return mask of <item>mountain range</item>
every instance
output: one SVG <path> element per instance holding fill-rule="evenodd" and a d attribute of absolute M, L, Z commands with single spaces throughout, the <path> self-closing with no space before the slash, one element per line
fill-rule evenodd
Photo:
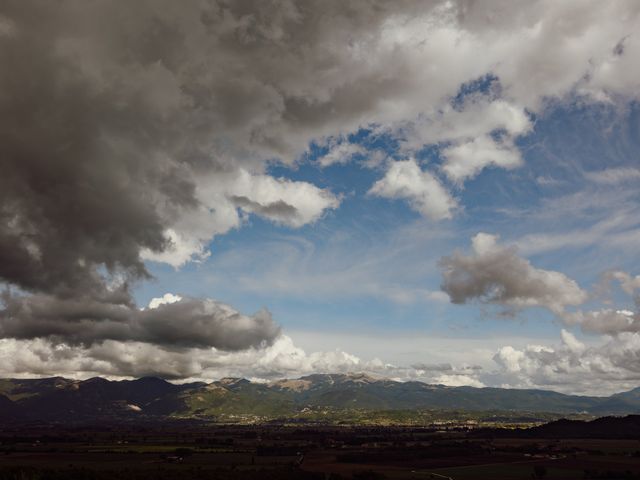
<path fill-rule="evenodd" d="M 374 378 L 364 374 L 316 374 L 294 379 L 280 380 L 269 383 L 259 383 L 240 378 L 226 378 L 209 383 L 200 382 L 183 384 L 176 384 L 154 377 L 117 381 L 97 377 L 82 381 L 57 377 L 38 379 L 0 379 L 0 421 L 98 421 L 111 419 L 172 418 L 232 418 L 242 415 L 252 415 L 264 418 L 285 418 L 299 415 L 304 412 L 357 410 L 362 411 L 381 411 L 433 409 L 440 410 L 543 412 L 563 414 L 584 413 L 596 416 L 640 413 L 640 388 L 606 397 L 568 395 L 546 390 L 461 387 L 428 384 L 416 381 L 403 382 Z"/>

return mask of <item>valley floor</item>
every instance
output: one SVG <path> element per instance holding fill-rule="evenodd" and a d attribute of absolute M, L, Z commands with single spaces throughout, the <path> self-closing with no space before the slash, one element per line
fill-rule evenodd
<path fill-rule="evenodd" d="M 60 425 L 43 425 L 0 429 L 0 480 L 129 479 L 350 479 L 527 479 L 531 478 L 560 479 L 586 478 L 601 479 L 640 479 L 640 439 L 539 439 L 505 438 L 491 430 L 481 433 L 461 429 L 439 430 L 411 427 L 247 426 L 227 426 L 203 424 L 173 424 L 169 425 L 128 425 L 66 428 Z"/>

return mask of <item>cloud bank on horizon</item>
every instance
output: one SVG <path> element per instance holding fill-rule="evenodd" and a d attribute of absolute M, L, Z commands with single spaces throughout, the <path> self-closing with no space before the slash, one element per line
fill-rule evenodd
<path fill-rule="evenodd" d="M 506 180 L 525 168 L 534 146 L 551 162 L 563 156 L 544 142 L 544 127 L 558 107 L 575 106 L 628 119 L 629 138 L 637 137 L 632 115 L 639 95 L 640 7 L 637 2 L 388 1 L 143 1 L 127 4 L 65 0 L 53 3 L 11 0 L 0 5 L 0 60 L 11 67 L 0 70 L 0 279 L 4 285 L 0 314 L 1 373 L 39 375 L 75 372 L 121 376 L 157 374 L 173 378 L 202 378 L 232 373 L 264 378 L 322 371 L 368 370 L 393 376 L 455 384 L 565 387 L 576 392 L 584 378 L 594 375 L 613 389 L 638 382 L 640 339 L 637 293 L 640 283 L 619 258 L 602 269 L 603 285 L 614 281 L 633 303 L 592 291 L 558 269 L 536 267 L 525 255 L 549 255 L 561 248 L 609 244 L 624 250 L 640 239 L 637 214 L 638 156 L 618 162 L 581 163 L 581 158 L 557 163 L 581 181 L 581 190 L 532 201 L 528 211 L 504 208 L 479 214 L 475 206 L 483 191 L 506 188 L 504 183 L 480 187 L 483 176 L 503 172 Z M 296 346 L 266 309 L 249 316 L 222 301 L 181 292 L 140 308 L 134 290 L 152 279 L 153 266 L 165 263 L 178 271 L 193 264 L 206 265 L 216 257 L 215 240 L 261 221 L 301 237 L 339 214 L 355 196 L 372 205 L 403 206 L 435 230 L 448 227 L 456 238 L 472 238 L 472 253 L 450 252 L 428 266 L 431 272 L 442 270 L 442 289 L 454 304 L 479 303 L 514 317 L 526 309 L 545 309 L 566 327 L 604 336 L 602 346 L 589 346 L 563 329 L 561 347 L 504 347 L 494 354 L 494 371 L 463 364 L 442 369 L 423 362 L 401 367 L 339 351 L 308 353 Z M 373 284 L 369 270 L 351 269 L 342 281 L 329 273 L 325 282 L 282 282 L 293 290 L 351 290 L 406 302 L 419 298 L 441 303 L 437 286 Z M 342 169 L 373 180 L 362 189 L 295 177 L 309 165 L 320 171 Z M 482 223 L 497 215 L 524 216 L 542 228 L 512 234 L 503 244 Z M 539 189 L 558 189 L 566 179 L 539 175 L 532 179 Z M 564 207 L 565 218 L 580 219 L 569 232 L 547 233 L 543 226 L 561 224 Z M 278 288 L 282 263 L 273 278 L 260 279 L 259 289 Z M 536 134 L 542 139 L 534 145 L 526 142 Z"/>

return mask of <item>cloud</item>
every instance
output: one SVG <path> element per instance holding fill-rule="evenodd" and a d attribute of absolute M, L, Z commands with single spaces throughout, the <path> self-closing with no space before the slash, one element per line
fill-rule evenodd
<path fill-rule="evenodd" d="M 633 295 L 637 290 L 640 290 L 640 275 L 634 276 L 626 272 L 622 271 L 609 271 L 604 276 L 604 280 L 607 281 L 616 280 L 620 283 L 620 287 L 629 295 Z"/>
<path fill-rule="evenodd" d="M 601 290 L 609 290 L 611 280 L 616 280 L 625 293 L 633 297 L 635 312 L 624 308 L 603 308 L 598 310 L 567 312 L 562 315 L 562 320 L 568 325 L 578 325 L 583 331 L 602 334 L 615 335 L 625 332 L 640 332 L 640 295 L 635 294 L 640 288 L 640 276 L 633 276 L 623 271 L 610 271 L 603 275 L 603 283 L 600 287 Z M 611 303 L 611 300 L 607 299 L 607 303 Z"/>
<path fill-rule="evenodd" d="M 579 325 L 583 331 L 594 333 L 614 335 L 621 332 L 636 332 L 640 331 L 640 318 L 637 313 L 627 310 L 620 309 L 618 310 L 608 308 L 604 309 L 584 312 L 580 311 L 572 312 L 563 314 L 563 321 L 568 325 Z"/>
<path fill-rule="evenodd" d="M 622 271 L 611 271 L 604 274 L 603 284 L 590 296 L 578 286 L 576 282 L 559 272 L 537 269 L 526 260 L 518 256 L 515 248 L 498 245 L 496 236 L 480 233 L 472 239 L 473 252 L 470 256 L 457 252 L 440 260 L 443 277 L 442 287 L 454 303 L 466 303 L 477 299 L 480 303 L 499 305 L 506 308 L 508 314 L 514 309 L 533 307 L 545 307 L 568 327 L 579 327 L 586 333 L 603 335 L 604 343 L 598 346 L 591 346 L 579 340 L 568 330 L 561 330 L 562 343 L 559 347 L 531 344 L 523 348 L 516 348 L 509 345 L 499 348 L 493 358 L 499 367 L 496 371 L 484 370 L 477 378 L 486 384 L 514 388 L 545 388 L 564 392 L 602 395 L 636 387 L 640 376 L 638 357 L 640 338 L 639 298 L 636 293 L 640 287 L 638 277 Z M 595 299 L 603 294 L 612 280 L 616 280 L 623 291 L 634 298 L 635 310 L 609 307 L 585 311 L 567 309 Z M 594 378 L 598 380 L 597 388 L 593 386 Z M 611 299 L 602 299 L 606 303 L 611 303 Z"/>
<path fill-rule="evenodd" d="M 640 214 L 637 207 L 638 201 L 637 190 L 630 185 L 621 184 L 612 189 L 606 185 L 584 184 L 581 177 L 571 177 L 563 180 L 563 187 L 549 196 L 543 197 L 539 202 L 519 208 L 508 207 L 501 210 L 510 226 L 510 239 L 521 254 L 526 256 L 565 250 L 568 259 L 573 254 L 591 249 L 591 265 L 598 263 L 593 274 L 597 275 L 622 260 L 616 258 L 622 253 L 631 253 L 640 235 Z"/>
<path fill-rule="evenodd" d="M 319 162 L 322 167 L 327 167 L 331 165 L 348 163 L 356 156 L 364 156 L 367 152 L 365 148 L 360 145 L 343 140 L 339 141 L 332 140 L 328 142 L 329 150 L 319 158 Z"/>
<path fill-rule="evenodd" d="M 110 340 L 126 342 L 130 341 L 175 348 L 204 347 L 213 347 L 220 350 L 238 350 L 271 344 L 280 335 L 280 329 L 266 309 L 251 316 L 243 315 L 228 305 L 209 299 L 195 299 L 168 294 L 161 298 L 152 300 L 148 309 L 139 309 L 126 302 L 126 294 L 120 300 L 113 298 L 101 302 L 90 298 L 61 299 L 57 297 L 40 294 L 22 296 L 5 293 L 2 299 L 4 307 L 0 312 L 0 337 L 22 339 L 48 339 L 55 343 L 88 346 Z"/>
<path fill-rule="evenodd" d="M 457 252 L 450 256 L 442 258 L 439 263 L 443 276 L 442 290 L 448 294 L 454 304 L 462 304 L 475 300 L 488 304 L 500 305 L 509 309 L 519 309 L 527 307 L 544 307 L 557 314 L 561 314 L 567 306 L 579 305 L 587 300 L 587 294 L 571 279 L 559 272 L 535 268 L 529 261 L 518 256 L 515 247 L 503 247 L 497 243 L 499 237 L 480 232 L 472 240 L 472 255 L 467 255 Z"/>
<path fill-rule="evenodd" d="M 202 261 L 210 255 L 207 245 L 214 236 L 223 234 L 242 225 L 242 218 L 237 209 L 260 216 L 277 224 L 293 228 L 297 228 L 316 222 L 326 211 L 338 208 L 341 200 L 328 190 L 319 188 L 309 183 L 273 177 L 261 174 L 252 174 L 245 169 L 217 170 L 203 175 L 195 181 L 195 194 L 199 203 L 198 208 L 176 214 L 171 227 L 164 232 L 170 243 L 162 252 L 156 252 L 146 249 L 141 252 L 143 259 L 167 263 L 177 268 L 190 261 Z"/>
<path fill-rule="evenodd" d="M 234 196 L 230 199 L 235 205 L 246 211 L 258 214 L 262 216 L 274 219 L 277 219 L 282 222 L 293 221 L 298 215 L 298 209 L 282 200 L 279 200 L 264 204 L 251 200 L 245 196 Z"/>
<path fill-rule="evenodd" d="M 466 180 L 475 177 L 485 168 L 489 166 L 511 169 L 522 166 L 523 162 L 519 150 L 514 144 L 514 139 L 531 131 L 533 125 L 524 109 L 490 94 L 471 94 L 465 97 L 460 105 L 448 105 L 432 114 L 423 113 L 417 120 L 402 124 L 397 134 L 402 138 L 402 146 L 405 151 L 412 152 L 431 144 L 441 146 L 441 155 L 444 161 L 442 169 L 450 180 L 460 185 Z"/>
<path fill-rule="evenodd" d="M 552 251 L 564 248 L 574 248 L 595 245 L 603 246 L 610 245 L 616 248 L 630 248 L 634 239 L 640 234 L 640 230 L 636 227 L 640 226 L 640 217 L 631 212 L 627 212 L 621 207 L 607 216 L 597 220 L 585 227 L 580 227 L 559 232 L 535 233 L 524 235 L 515 242 L 519 250 L 531 254 Z M 569 224 L 563 227 L 570 227 Z"/>
<path fill-rule="evenodd" d="M 520 349 L 509 346 L 501 347 L 493 358 L 499 368 L 492 372 L 486 372 L 480 376 L 484 381 L 495 385 L 514 388 L 544 388 L 572 394 L 608 395 L 637 387 L 640 376 L 640 333 L 626 333 L 613 337 L 604 337 L 604 342 L 596 345 L 587 345 L 576 338 L 572 333 L 563 329 L 561 333 L 561 344 L 552 346 L 538 345 L 530 345 Z"/>
<path fill-rule="evenodd" d="M 371 188 L 368 193 L 375 196 L 386 198 L 407 200 L 412 209 L 424 216 L 433 220 L 451 219 L 458 203 L 443 186 L 437 178 L 427 171 L 423 171 L 414 159 L 401 161 L 396 161 L 391 163 L 384 177 L 376 182 Z"/>
<path fill-rule="evenodd" d="M 412 149 L 418 149 L 427 144 L 436 144 L 448 142 L 459 143 L 472 140 L 493 132 L 505 134 L 511 138 L 524 134 L 530 131 L 533 125 L 526 112 L 518 106 L 487 92 L 483 94 L 478 93 L 465 96 L 462 102 L 457 105 L 450 103 L 433 113 L 425 112 L 417 119 L 402 124 L 402 131 L 397 133 L 403 137 L 403 145 Z"/>
<path fill-rule="evenodd" d="M 109 340 L 86 347 L 61 343 L 54 344 L 44 339 L 21 340 L 0 338 L 0 376 L 41 376 L 62 375 L 74 378 L 88 378 L 99 374 L 113 378 L 126 378 L 153 375 L 176 379 L 209 381 L 227 376 L 248 378 L 264 381 L 282 378 L 293 378 L 312 373 L 364 372 L 401 381 L 418 380 L 433 384 L 507 387 L 512 388 L 541 388 L 574 394 L 605 395 L 635 388 L 640 378 L 640 333 L 623 333 L 614 337 L 606 337 L 598 344 L 585 344 L 567 330 L 562 330 L 559 345 L 532 344 L 521 346 L 498 346 L 489 356 L 493 355 L 493 365 L 479 366 L 472 363 L 416 363 L 406 366 L 390 364 L 375 358 L 368 360 L 343 350 L 307 351 L 301 348 L 287 335 L 281 335 L 269 346 L 238 351 L 221 351 L 214 348 L 171 348 L 140 342 L 122 342 Z M 487 344 L 499 343 L 499 339 L 476 339 L 470 346 L 487 348 Z M 441 356 L 450 357 L 451 353 L 446 349 L 460 345 L 460 340 L 446 339 L 451 347 L 441 348 Z M 435 340 L 430 337 L 423 340 L 429 345 Z M 437 351 L 440 341 L 430 346 Z M 382 345 L 389 339 L 379 339 Z"/>
<path fill-rule="evenodd" d="M 149 278 L 144 260 L 156 260 L 179 266 L 190 260 L 204 260 L 209 254 L 207 246 L 213 237 L 241 225 L 239 209 L 294 228 L 316 221 L 326 209 L 336 208 L 340 201 L 331 193 L 307 183 L 273 178 L 264 173 L 267 161 L 277 157 L 290 162 L 295 149 L 285 147 L 287 132 L 268 134 L 277 117 L 282 125 L 283 99 L 272 82 L 241 71 L 252 62 L 246 42 L 253 34 L 247 32 L 235 47 L 223 48 L 226 26 L 239 33 L 244 27 L 232 26 L 240 11 L 227 16 L 213 4 L 142 4 L 122 8 L 106 2 L 86 4 L 64 1 L 57 5 L 29 5 L 17 1 L 3 6 L 0 58 L 16 67 L 0 73 L 0 108 L 2 173 L 0 183 L 0 279 L 25 293 L 19 297 L 5 296 L 2 331 L 5 336 L 61 335 L 85 342 L 115 336 L 124 340 L 142 338 L 160 342 L 183 341 L 171 335 L 156 339 L 146 319 L 172 309 L 185 308 L 187 330 L 197 327 L 196 318 L 209 316 L 217 331 L 236 331 L 211 301 L 190 299 L 149 312 L 136 313 L 128 286 Z M 238 45 L 246 50 L 238 70 L 228 66 Z M 113 299 L 108 287 L 111 281 L 124 277 L 119 299 Z M 208 338 L 206 333 L 202 341 L 235 348 L 233 340 Z M 89 326 L 83 334 L 70 331 L 86 313 L 83 323 Z M 293 17 L 280 9 L 270 26 Z M 239 332 L 238 345 L 254 344 Z M 254 34 L 268 36 L 274 32 L 265 26 Z M 302 147 L 308 140 L 307 133 L 293 143 Z M 168 329 L 169 318 L 156 321 Z M 257 334 L 268 339 L 272 331 Z"/>
<path fill-rule="evenodd" d="M 604 337 L 602 342 L 593 345 L 582 342 L 567 330 L 562 330 L 559 345 L 530 344 L 519 348 L 508 345 L 497 348 L 493 355 L 494 365 L 482 368 L 472 364 L 416 363 L 409 366 L 394 365 L 377 359 L 367 360 L 342 350 L 314 351 L 309 353 L 295 344 L 291 338 L 285 335 L 278 337 L 271 346 L 232 352 L 225 352 L 209 348 L 170 349 L 145 343 L 108 341 L 85 348 L 64 344 L 54 344 L 42 339 L 24 340 L 0 339 L 0 375 L 4 377 L 22 375 L 50 376 L 59 374 L 75 378 L 87 378 L 97 375 L 119 378 L 155 375 L 167 378 L 209 381 L 228 376 L 250 378 L 263 381 L 281 378 L 293 378 L 312 373 L 335 373 L 364 372 L 399 380 L 418 380 L 433 384 L 507 387 L 512 388 L 541 388 L 574 394 L 605 395 L 635 388 L 640 378 L 640 333 L 624 333 L 614 337 Z"/>
<path fill-rule="evenodd" d="M 536 177 L 535 181 L 539 185 L 543 187 L 557 187 L 563 184 L 563 181 L 549 176 L 541 176 L 543 175 Z"/>
<path fill-rule="evenodd" d="M 509 142 L 499 142 L 488 136 L 481 136 L 471 141 L 445 148 L 442 152 L 445 162 L 442 168 L 446 175 L 453 181 L 459 184 L 465 180 L 476 176 L 484 168 L 488 166 L 495 166 L 507 169 L 512 169 L 521 166 L 523 162 L 519 150 Z"/>
<path fill-rule="evenodd" d="M 441 384 L 454 387 L 467 386 L 478 388 L 482 388 L 486 386 L 482 381 L 470 375 L 456 375 L 442 374 L 435 378 L 432 383 Z"/>
<path fill-rule="evenodd" d="M 631 167 L 619 167 L 615 168 L 607 168 L 602 170 L 586 172 L 585 177 L 590 181 L 598 184 L 609 185 L 616 185 L 622 183 L 631 182 L 640 180 L 640 169 Z"/>
<path fill-rule="evenodd" d="M 103 288 L 97 269 L 123 272 L 137 280 L 147 277 L 142 260 L 151 258 L 179 265 L 190 259 L 205 259 L 210 238 L 240 225 L 232 200 L 211 195 L 206 185 L 219 171 L 242 182 L 246 173 L 263 179 L 267 161 L 294 162 L 313 140 L 344 135 L 372 125 L 390 131 L 425 118 L 424 142 L 454 140 L 447 167 L 455 179 L 468 178 L 488 163 L 513 167 L 518 155 L 509 142 L 492 146 L 486 136 L 498 129 L 512 137 L 525 133 L 531 124 L 525 111 L 540 112 L 546 98 L 562 98 L 575 91 L 594 99 L 636 98 L 636 63 L 638 11 L 628 2 L 559 5 L 543 1 L 479 7 L 467 2 L 408 2 L 400 7 L 394 2 L 345 6 L 343 2 L 312 2 L 306 5 L 250 3 L 246 4 L 157 2 L 123 6 L 105 2 L 80 3 L 65 1 L 55 5 L 11 2 L 2 10 L 2 61 L 13 66 L 0 75 L 2 123 L 2 229 L 0 233 L 0 277 L 25 289 L 73 294 L 75 289 Z M 300 206 L 287 198 L 257 199 L 238 191 L 230 196 L 248 198 L 247 209 L 288 225 L 298 225 L 319 214 L 283 215 L 284 202 L 300 211 Z M 489 75 L 499 84 L 489 98 L 463 102 L 460 112 L 446 111 L 461 88 Z M 437 130 L 438 119 L 467 127 L 449 136 Z M 435 218 L 450 217 L 451 200 L 426 211 Z M 423 212 L 423 201 L 413 202 Z"/>
<path fill-rule="evenodd" d="M 220 351 L 214 348 L 167 349 L 161 346 L 137 342 L 120 342 L 110 340 L 84 348 L 66 344 L 53 345 L 42 339 L 24 340 L 0 339 L 0 375 L 5 376 L 30 374 L 43 376 L 57 374 L 81 378 L 102 375 L 119 378 L 155 375 L 167 378 L 201 380 L 209 381 L 224 377 L 243 377 L 264 381 L 282 378 L 293 378 L 313 373 L 340 373 L 363 372 L 404 380 L 419 379 L 433 383 L 469 384 L 467 376 L 478 370 L 464 367 L 452 367 L 446 373 L 411 367 L 401 367 L 386 363 L 378 359 L 366 360 L 342 350 L 307 352 L 296 346 L 290 337 L 281 334 L 271 345 L 264 348 L 250 348 L 239 351 Z M 476 379 L 472 384 L 480 383 Z"/>
<path fill-rule="evenodd" d="M 637 99 L 638 10 L 633 2 L 593 2 L 588 5 L 547 1 L 483 5 L 467 2 L 387 2 L 346 4 L 340 1 L 287 2 L 158 2 L 4 2 L 0 18 L 0 60 L 13 68 L 0 70 L 0 152 L 0 280 L 21 292 L 19 297 L 5 295 L 6 331 L 27 336 L 15 315 L 25 315 L 25 324 L 44 335 L 57 331 L 40 318 L 42 305 L 51 305 L 64 337 L 80 312 L 87 315 L 90 333 L 105 318 L 105 331 L 135 332 L 116 318 L 142 319 L 160 313 L 129 314 L 135 310 L 129 287 L 150 278 L 144 261 L 160 261 L 176 266 L 207 259 L 211 239 L 243 225 L 243 214 L 256 214 L 292 229 L 315 222 L 341 202 L 337 195 L 306 182 L 275 178 L 268 174 L 270 164 L 294 165 L 313 141 L 333 137 L 345 138 L 362 128 L 398 134 L 410 122 L 418 124 L 413 140 L 407 135 L 408 156 L 424 142 L 450 142 L 444 169 L 453 180 L 469 179 L 490 164 L 512 169 L 519 161 L 513 140 L 530 129 L 529 113 L 543 114 L 546 101 L 578 94 L 590 101 L 624 102 Z M 371 188 L 372 195 L 405 199 L 414 210 L 434 220 L 451 218 L 458 204 L 433 173 L 421 169 L 413 159 L 391 163 L 385 176 Z M 459 111 L 448 110 L 461 90 L 488 76 L 497 79 L 491 94 L 462 102 Z M 186 315 L 209 308 L 208 300 L 184 300 L 155 310 L 194 307 Z M 439 121 L 460 124 L 460 130 L 449 134 L 435 126 Z M 114 279 L 125 279 L 116 295 L 108 287 Z M 566 284 L 559 273 L 550 279 Z M 154 335 L 145 326 L 143 338 Z"/>
<path fill-rule="evenodd" d="M 438 384 L 442 384 L 450 386 L 460 386 L 485 387 L 486 385 L 478 378 L 478 374 L 483 370 L 482 367 L 475 365 L 468 365 L 454 366 L 449 363 L 431 364 L 418 363 L 411 365 L 411 368 L 416 370 L 415 376 L 422 378 L 429 378 L 431 383 Z"/>
<path fill-rule="evenodd" d="M 300 227 L 317 221 L 326 210 L 338 208 L 340 202 L 338 198 L 330 192 L 305 182 L 296 182 L 281 178 L 275 178 L 265 175 L 253 176 L 241 171 L 231 183 L 227 194 L 233 203 L 247 212 L 255 213 L 275 222 L 294 228 Z"/>
<path fill-rule="evenodd" d="M 640 377 L 638 354 L 640 343 L 640 321 L 637 313 L 639 300 L 636 293 L 640 286 L 639 278 L 622 271 L 607 272 L 596 294 L 602 295 L 612 280 L 618 281 L 623 291 L 634 297 L 636 312 L 622 308 L 604 308 L 588 311 L 578 310 L 570 311 L 566 307 L 581 305 L 591 298 L 572 280 L 558 272 L 537 269 L 526 260 L 517 256 L 515 248 L 498 245 L 496 236 L 478 233 L 473 239 L 473 254 L 468 256 L 458 253 L 442 259 L 440 264 L 443 271 L 443 290 L 448 293 L 453 303 L 464 303 L 474 300 L 487 304 L 496 304 L 508 308 L 543 307 L 549 309 L 568 327 L 579 326 L 584 332 L 603 335 L 604 343 L 595 346 L 584 343 L 568 330 L 561 330 L 561 346 L 531 344 L 521 349 L 508 345 L 498 349 L 493 358 L 498 366 L 498 370 L 485 369 L 476 377 L 486 384 L 514 388 L 544 388 L 563 392 L 602 395 L 635 388 Z"/>
<path fill-rule="evenodd" d="M 161 297 L 152 298 L 149 303 L 148 306 L 149 309 L 154 309 L 166 304 L 170 304 L 178 302 L 182 300 L 181 296 L 170 293 L 166 293 Z"/>
<path fill-rule="evenodd" d="M 236 352 L 223 352 L 212 349 L 169 350 L 155 345 L 133 342 L 126 343 L 110 341 L 94 345 L 86 349 L 67 345 L 52 345 L 39 339 L 29 340 L 0 339 L 0 376 L 28 375 L 44 376 L 58 374 L 74 378 L 88 378 L 97 374 L 113 378 L 127 378 L 151 375 L 183 380 L 200 380 L 209 381 L 225 377 L 242 377 L 260 381 L 269 381 L 284 378 L 294 378 L 315 373 L 367 373 L 378 377 L 391 378 L 399 381 L 418 380 L 432 384 L 484 386 L 478 378 L 481 368 L 472 366 L 450 366 L 446 371 L 426 368 L 420 365 L 403 367 L 383 362 L 377 358 L 366 360 L 341 350 L 307 352 L 294 344 L 290 337 L 282 335 L 270 346 L 260 349 L 252 348 Z"/>

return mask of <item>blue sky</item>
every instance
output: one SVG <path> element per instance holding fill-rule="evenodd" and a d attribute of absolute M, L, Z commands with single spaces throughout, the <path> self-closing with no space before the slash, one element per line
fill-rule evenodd
<path fill-rule="evenodd" d="M 400 336 L 385 358 L 383 353 L 375 355 L 388 361 L 422 362 L 435 358 L 431 350 L 444 339 L 457 339 L 460 349 L 478 339 L 504 338 L 520 345 L 555 342 L 563 325 L 554 314 L 543 308 L 523 309 L 513 318 L 502 318 L 496 308 L 471 301 L 466 305 L 452 305 L 440 288 L 442 280 L 438 259 L 456 250 L 469 251 L 471 237 L 480 231 L 499 235 L 505 243 L 516 245 L 533 235 L 574 235 L 565 243 L 524 254 L 536 267 L 563 272 L 587 290 L 600 283 L 603 273 L 612 270 L 638 271 L 639 263 L 634 244 L 608 245 L 606 232 L 583 246 L 580 233 L 595 228 L 622 209 L 621 197 L 632 210 L 639 198 L 636 181 L 597 185 L 587 174 L 622 168 L 636 169 L 640 138 L 637 125 L 638 105 L 634 103 L 623 111 L 606 105 L 554 104 L 535 120 L 535 128 L 517 141 L 525 163 L 518 170 L 487 169 L 455 192 L 464 210 L 453 219 L 435 222 L 423 218 L 402 200 L 388 200 L 366 194 L 384 172 L 383 168 L 366 168 L 366 154 L 345 163 L 322 167 L 317 159 L 327 151 L 312 146 L 293 168 L 276 165 L 269 168 L 270 175 L 312 183 L 342 196 L 341 205 L 312 224 L 294 230 L 251 215 L 241 227 L 214 239 L 209 246 L 213 255 L 205 261 L 177 269 L 155 263 L 151 270 L 156 279 L 136 291 L 141 305 L 166 292 L 221 299 L 248 313 L 267 307 L 295 340 L 297 335 L 308 350 L 329 350 L 351 346 L 350 352 L 366 357 L 386 343 L 384 339 Z M 402 159 L 394 139 L 382 138 L 373 143 L 362 133 L 350 137 L 351 143 L 382 150 L 389 157 Z M 421 164 L 436 169 L 441 162 L 436 145 L 420 152 Z M 615 289 L 612 294 L 620 308 L 633 309 L 633 300 Z M 424 339 L 425 347 L 403 352 L 407 336 Z M 597 343 L 599 336 L 573 327 L 573 333 L 585 343 Z M 586 202 L 577 210 L 561 211 L 563 204 L 576 200 Z M 374 338 L 361 344 L 346 339 L 366 332 Z M 455 361 L 459 352 L 451 351 L 448 361 Z M 447 359 L 439 352 L 438 360 Z"/>
<path fill-rule="evenodd" d="M 640 12 L 636 1 L 532 1 L 300 2 L 177 2 L 159 0 L 147 3 L 21 2 L 0 12 L 0 54 L 17 67 L 0 73 L 0 120 L 7 135 L 0 147 L 2 161 L 0 245 L 0 375 L 9 376 L 71 375 L 80 378 L 98 375 L 121 378 L 151 374 L 181 380 L 243 376 L 263 381 L 320 372 L 366 372 L 391 378 L 457 385 L 546 388 L 573 393 L 607 394 L 640 384 L 640 208 L 640 63 Z"/>
<path fill-rule="evenodd" d="M 424 220 L 401 200 L 389 200 L 366 195 L 382 170 L 365 168 L 358 160 L 321 168 L 314 153 L 306 154 L 294 168 L 275 165 L 268 170 L 271 175 L 315 184 L 342 196 L 340 208 L 328 212 L 316 222 L 298 229 L 287 228 L 251 215 L 242 226 L 212 240 L 209 246 L 213 255 L 204 262 L 190 264 L 178 270 L 164 264 L 153 264 L 151 270 L 156 280 L 142 285 L 136 295 L 142 305 L 165 291 L 197 296 L 212 296 L 252 312 L 266 306 L 288 329 L 348 331 L 366 328 L 379 332 L 402 330 L 450 336 L 452 328 L 463 328 L 472 335 L 493 335 L 516 330 L 524 336 L 554 336 L 559 327 L 545 311 L 521 312 L 522 321 L 515 325 L 479 312 L 477 307 L 452 305 L 444 298 L 388 298 L 378 292 L 330 290 L 314 293 L 315 287 L 291 291 L 270 284 L 269 278 L 300 279 L 304 284 L 314 279 L 331 283 L 344 271 L 368 262 L 373 264 L 366 279 L 386 288 L 391 284 L 409 295 L 412 290 L 440 291 L 441 276 L 436 261 L 455 249 L 468 250 L 470 238 L 478 232 L 491 232 L 512 243 L 532 234 L 558 234 L 589 229 L 612 214 L 606 207 L 615 208 L 616 195 L 627 194 L 637 202 L 636 183 L 598 187 L 585 178 L 585 173 L 625 167 L 636 168 L 640 139 L 637 133 L 638 106 L 634 104 L 625 113 L 601 106 L 555 106 L 536 120 L 534 131 L 518 140 L 526 165 L 515 171 L 488 169 L 456 192 L 464 209 L 456 218 L 442 222 Z M 611 269 L 637 270 L 640 259 L 633 255 L 633 246 L 623 249 L 608 246 L 605 238 L 590 245 L 569 245 L 527 256 L 539 267 L 562 271 L 586 288 L 598 282 L 604 272 Z M 554 215 L 553 205 L 581 192 L 592 196 L 585 215 Z M 374 145 L 391 157 L 399 155 L 392 141 L 383 138 Z M 435 146 L 422 154 L 426 166 L 439 165 Z M 365 135 L 353 135 L 351 142 L 371 146 Z M 258 277 L 251 285 L 238 284 L 237 278 Z M 597 194 L 611 200 L 615 205 L 599 205 Z"/>

